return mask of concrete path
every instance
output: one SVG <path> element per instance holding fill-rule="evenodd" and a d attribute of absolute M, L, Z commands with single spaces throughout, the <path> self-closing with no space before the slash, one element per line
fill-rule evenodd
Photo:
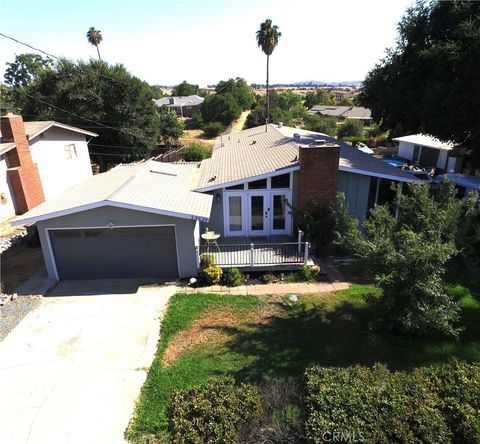
<path fill-rule="evenodd" d="M 124 442 L 123 434 L 131 417 L 136 399 L 146 376 L 145 369 L 151 365 L 159 336 L 159 320 L 170 297 L 176 290 L 175 286 L 139 287 L 130 281 L 103 283 L 99 291 L 97 282 L 76 284 L 72 281 L 60 283 L 54 290 L 54 297 L 44 298 L 41 306 L 26 316 L 20 323 L 0 344 L 0 442 L 11 444 L 97 444 L 119 444 Z"/>

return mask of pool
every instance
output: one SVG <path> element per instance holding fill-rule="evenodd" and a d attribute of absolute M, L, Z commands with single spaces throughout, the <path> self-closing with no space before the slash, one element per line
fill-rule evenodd
<path fill-rule="evenodd" d="M 385 158 L 381 160 L 387 163 L 392 166 L 398 168 L 400 168 L 406 165 L 406 162 L 402 160 L 398 159 L 390 158 L 392 159 Z"/>

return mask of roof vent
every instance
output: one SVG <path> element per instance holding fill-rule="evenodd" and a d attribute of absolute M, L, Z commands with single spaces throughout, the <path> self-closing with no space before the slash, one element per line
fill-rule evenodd
<path fill-rule="evenodd" d="M 294 140 L 298 142 L 299 142 L 301 138 L 301 134 L 297 133 L 294 133 L 293 136 Z"/>
<path fill-rule="evenodd" d="M 168 100 L 170 105 L 176 104 L 175 103 L 175 97 L 169 97 Z"/>
<path fill-rule="evenodd" d="M 283 122 L 279 121 L 278 124 L 278 128 L 282 128 L 283 126 Z"/>
<path fill-rule="evenodd" d="M 322 139 L 316 139 L 314 142 L 314 146 L 320 147 L 321 146 L 326 146 L 327 143 L 326 140 Z"/>

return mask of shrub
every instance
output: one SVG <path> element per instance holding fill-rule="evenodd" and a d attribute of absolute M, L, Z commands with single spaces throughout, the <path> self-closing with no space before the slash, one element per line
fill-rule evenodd
<path fill-rule="evenodd" d="M 204 269 L 215 265 L 215 259 L 213 254 L 207 253 L 205 253 L 201 255 L 200 260 L 200 265 L 202 269 Z"/>
<path fill-rule="evenodd" d="M 339 138 L 350 137 L 358 137 L 362 135 L 364 128 L 362 122 L 356 120 L 348 119 L 337 129 L 337 135 Z"/>
<path fill-rule="evenodd" d="M 210 150 L 204 145 L 198 142 L 194 142 L 191 144 L 181 152 L 181 156 L 185 161 L 189 162 L 200 161 L 204 159 L 209 158 L 211 154 Z"/>
<path fill-rule="evenodd" d="M 210 285 L 214 285 L 219 283 L 222 277 L 223 273 L 222 269 L 220 267 L 213 265 L 211 265 L 205 268 L 204 267 L 203 272 L 202 272 L 206 282 Z"/>
<path fill-rule="evenodd" d="M 206 124 L 203 129 L 205 136 L 209 138 L 213 138 L 219 136 L 225 129 L 225 127 L 219 122 L 213 122 Z"/>
<path fill-rule="evenodd" d="M 277 279 L 277 277 L 272 273 L 266 273 L 261 276 L 261 278 L 262 282 L 266 284 L 272 283 L 276 281 Z"/>
<path fill-rule="evenodd" d="M 169 425 L 172 442 L 176 444 L 229 444 L 238 442 L 240 429 L 247 424 L 252 422 L 261 414 L 262 402 L 260 391 L 256 387 L 246 384 L 236 385 L 232 377 L 211 380 L 205 385 L 192 388 L 187 390 L 174 392 L 168 409 Z"/>
<path fill-rule="evenodd" d="M 312 131 L 318 132 L 332 136 L 335 136 L 337 131 L 337 119 L 330 117 L 326 117 L 319 114 L 313 115 L 307 115 L 305 119 L 304 124 L 305 129 Z"/>
<path fill-rule="evenodd" d="M 225 276 L 225 280 L 227 284 L 228 285 L 234 287 L 239 286 L 244 284 L 245 280 L 245 278 L 243 274 L 236 268 L 232 268 L 230 269 L 229 269 Z"/>
<path fill-rule="evenodd" d="M 376 365 L 372 368 L 358 366 L 346 368 L 329 368 L 313 367 L 306 371 L 306 435 L 315 443 L 323 442 L 325 433 L 341 432 L 362 434 L 365 442 L 373 443 L 394 442 L 402 443 L 419 442 L 447 442 L 471 444 L 478 443 L 480 435 L 480 363 L 471 364 L 455 361 L 448 364 L 417 369 L 413 373 L 399 372 L 390 372 L 384 365 Z"/>
<path fill-rule="evenodd" d="M 460 443 L 470 444 L 478 443 L 480 438 L 480 363 L 471 364 L 454 361 L 452 363 L 438 367 L 430 367 L 417 370 L 418 372 L 425 380 L 430 389 L 433 393 L 437 394 L 440 400 L 438 407 L 442 412 L 445 418 L 446 422 L 454 433 L 454 443 Z"/>
<path fill-rule="evenodd" d="M 202 128 L 204 124 L 202 114 L 198 111 L 192 114 L 192 125 L 194 128 L 198 128 L 200 129 Z"/>
<path fill-rule="evenodd" d="M 320 272 L 320 267 L 316 265 L 312 266 L 308 265 L 304 266 L 300 269 L 300 272 L 305 281 L 311 282 L 315 282 L 318 278 L 318 276 Z"/>

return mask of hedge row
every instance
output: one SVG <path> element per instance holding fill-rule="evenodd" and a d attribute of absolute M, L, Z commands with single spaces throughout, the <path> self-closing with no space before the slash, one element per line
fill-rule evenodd
<path fill-rule="evenodd" d="M 410 373 L 389 371 L 386 366 L 378 364 L 371 368 L 363 367 L 332 368 L 312 367 L 305 372 L 304 398 L 303 405 L 298 406 L 301 411 L 300 418 L 305 418 L 304 429 L 299 436 L 312 443 L 341 442 L 389 443 L 449 443 L 480 444 L 480 365 L 455 362 L 446 365 L 418 369 Z M 261 392 L 256 386 L 246 384 L 236 385 L 232 378 L 213 379 L 205 385 L 177 392 L 173 395 L 168 413 L 172 443 L 197 444 L 204 443 L 221 444 L 242 442 L 242 429 L 257 422 L 262 424 L 261 416 L 265 414 Z"/>
<path fill-rule="evenodd" d="M 361 367 L 335 368 L 314 367 L 306 371 L 306 398 L 305 402 L 306 414 L 306 434 L 313 443 L 323 443 L 335 436 L 344 438 L 344 442 L 355 438 L 359 441 L 371 443 L 435 443 L 480 443 L 480 364 L 453 363 L 437 367 L 420 368 L 410 373 L 402 372 L 390 372 L 384 365 L 376 365 L 372 368 Z"/>

